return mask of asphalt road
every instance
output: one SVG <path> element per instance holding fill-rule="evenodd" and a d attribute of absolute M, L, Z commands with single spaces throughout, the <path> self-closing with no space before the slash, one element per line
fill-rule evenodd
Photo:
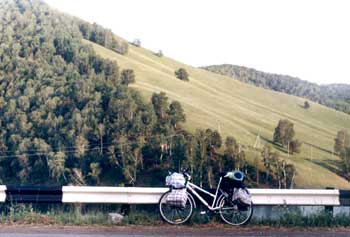
<path fill-rule="evenodd" d="M 154 227 L 141 227 L 137 226 L 119 227 L 58 227 L 42 226 L 38 227 L 28 226 L 4 226 L 0 227 L 0 237 L 6 236 L 15 237 L 44 237 L 48 236 L 53 237 L 104 237 L 108 236 L 125 237 L 139 237 L 144 236 L 167 237 L 172 237 L 179 236 L 183 237 L 187 236 L 200 237 L 251 237 L 312 237 L 350 237 L 350 229 L 303 229 L 256 227 L 248 227 L 242 228 L 215 226 L 217 227 L 175 227 L 164 225 L 166 226 Z"/>

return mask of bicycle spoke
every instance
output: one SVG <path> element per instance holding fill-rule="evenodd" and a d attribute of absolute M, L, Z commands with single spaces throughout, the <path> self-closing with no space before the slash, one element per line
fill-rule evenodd
<path fill-rule="evenodd" d="M 239 225 L 243 224 L 249 220 L 251 216 L 252 212 L 251 206 L 246 207 L 242 207 L 238 206 L 241 204 L 234 204 L 231 202 L 226 200 L 226 198 L 223 198 L 221 202 L 220 217 L 227 223 L 233 225 Z M 242 210 L 242 208 L 246 208 L 246 210 Z"/>
<path fill-rule="evenodd" d="M 160 213 L 161 215 L 164 220 L 171 224 L 179 224 L 183 223 L 189 219 L 192 214 L 193 206 L 190 200 L 188 198 L 184 207 L 177 207 L 173 205 L 170 205 L 166 204 L 166 195 L 169 193 L 165 193 L 160 202 Z"/>
<path fill-rule="evenodd" d="M 176 214 L 176 209 L 173 208 L 172 211 L 172 219 L 174 222 L 175 212 Z"/>

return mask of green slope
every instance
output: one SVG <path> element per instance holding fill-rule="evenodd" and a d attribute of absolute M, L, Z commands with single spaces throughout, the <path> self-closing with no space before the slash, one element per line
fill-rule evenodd
<path fill-rule="evenodd" d="M 218 129 L 218 124 L 223 136 L 232 135 L 238 139 L 240 143 L 244 144 L 247 150 L 254 145 L 257 133 L 261 134 L 261 144 L 272 138 L 274 129 L 281 118 L 286 118 L 294 122 L 297 138 L 316 146 L 312 148 L 304 144 L 300 155 L 287 157 L 286 153 L 282 152 L 283 156 L 296 165 L 298 172 L 296 179 L 297 187 L 324 187 L 329 186 L 342 188 L 350 187 L 347 181 L 334 173 L 339 171 L 341 163 L 339 157 L 332 155 L 332 149 L 337 131 L 343 128 L 350 128 L 350 116 L 345 114 L 312 102 L 309 111 L 302 108 L 305 99 L 263 89 L 234 80 L 228 77 L 215 74 L 202 69 L 195 68 L 181 63 L 166 57 L 158 57 L 148 50 L 130 45 L 128 54 L 123 56 L 91 42 L 83 41 L 87 44 L 91 44 L 98 54 L 109 59 L 116 60 L 121 67 L 134 69 L 136 74 L 136 83 L 132 86 L 139 90 L 145 97 L 149 98 L 153 92 L 164 91 L 171 99 L 180 101 L 184 108 L 187 115 L 186 129 L 193 131 L 197 128 L 209 128 Z M 175 78 L 174 71 L 180 67 L 184 67 L 190 73 L 190 82 L 184 82 Z M 252 157 L 259 155 L 258 151 L 249 150 L 248 154 Z"/>
<path fill-rule="evenodd" d="M 301 97 L 314 101 L 326 106 L 346 113 L 350 115 L 350 85 L 346 84 L 338 84 L 318 85 L 318 84 L 302 80 L 296 77 L 271 73 L 268 73 L 251 68 L 228 64 L 223 64 L 219 65 L 215 65 L 200 67 L 212 72 L 231 77 L 242 82 L 248 83 L 256 86 L 261 87 L 275 91 L 283 92 L 284 93 Z"/>

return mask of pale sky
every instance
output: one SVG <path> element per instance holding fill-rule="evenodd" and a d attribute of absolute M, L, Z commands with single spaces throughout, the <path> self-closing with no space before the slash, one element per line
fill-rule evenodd
<path fill-rule="evenodd" d="M 137 38 L 141 40 L 143 47 L 156 51 L 160 49 L 167 56 L 193 66 L 201 66 L 226 63 L 256 68 L 263 71 L 290 75 L 321 84 L 332 83 L 350 83 L 350 1 L 343 0 L 217 0 L 75 0 L 44 0 L 50 5 L 57 9 L 91 22 L 95 22 L 110 29 L 116 34 L 130 41 Z"/>

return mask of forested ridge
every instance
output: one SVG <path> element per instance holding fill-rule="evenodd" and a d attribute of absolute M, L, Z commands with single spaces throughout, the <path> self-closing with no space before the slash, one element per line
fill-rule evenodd
<path fill-rule="evenodd" d="M 155 94 L 151 102 L 145 103 L 137 92 L 127 87 L 134 76 L 131 69 L 120 70 L 116 62 L 103 59 L 95 54 L 92 48 L 82 44 L 81 39 L 85 37 L 111 49 L 116 49 L 116 42 L 111 32 L 95 24 L 91 25 L 78 19 L 52 10 L 45 4 L 39 1 L 0 1 L 1 22 L 0 27 L 0 103 L 1 123 L 0 174 L 2 182 L 30 184 L 102 184 L 100 183 L 119 185 L 137 180 L 137 172 L 148 165 L 153 166 L 152 159 L 161 152 L 161 144 L 165 144 L 170 139 L 174 139 L 176 126 L 185 120 L 181 106 L 177 101 L 169 102 L 164 94 Z M 143 157 L 143 152 L 150 155 Z"/>
<path fill-rule="evenodd" d="M 335 109 L 350 114 L 350 85 L 346 84 L 338 84 L 320 85 L 286 75 L 268 73 L 245 67 L 227 64 L 221 65 L 214 65 L 203 67 L 202 68 L 210 71 L 231 77 L 246 83 L 252 84 L 256 86 L 306 98 L 321 104 Z"/>
<path fill-rule="evenodd" d="M 90 24 L 73 17 L 52 10 L 41 1 L 9 0 L 0 2 L 0 126 L 0 177 L 2 183 L 41 184 L 97 184 L 124 185 L 130 183 L 162 184 L 166 170 L 188 166 L 194 173 L 195 179 L 205 185 L 212 185 L 214 173 L 224 169 L 227 162 L 226 168 L 232 169 L 236 158 L 245 154 L 236 151 L 237 144 L 232 142 L 227 145 L 229 152 L 226 158 L 214 151 L 222 146 L 221 136 L 218 132 L 210 130 L 200 130 L 195 134 L 190 134 L 180 128 L 186 118 L 180 103 L 176 101 L 169 101 L 164 93 L 154 94 L 151 101 L 145 102 L 138 92 L 127 87 L 136 79 L 132 69 L 120 69 L 116 62 L 103 59 L 97 55 L 91 47 L 82 44 L 82 39 L 86 38 L 122 54 L 128 53 L 125 42 L 118 43 L 110 31 L 95 24 Z M 137 175 L 151 174 L 140 180 Z M 241 158 L 240 166 L 244 165 Z"/>

